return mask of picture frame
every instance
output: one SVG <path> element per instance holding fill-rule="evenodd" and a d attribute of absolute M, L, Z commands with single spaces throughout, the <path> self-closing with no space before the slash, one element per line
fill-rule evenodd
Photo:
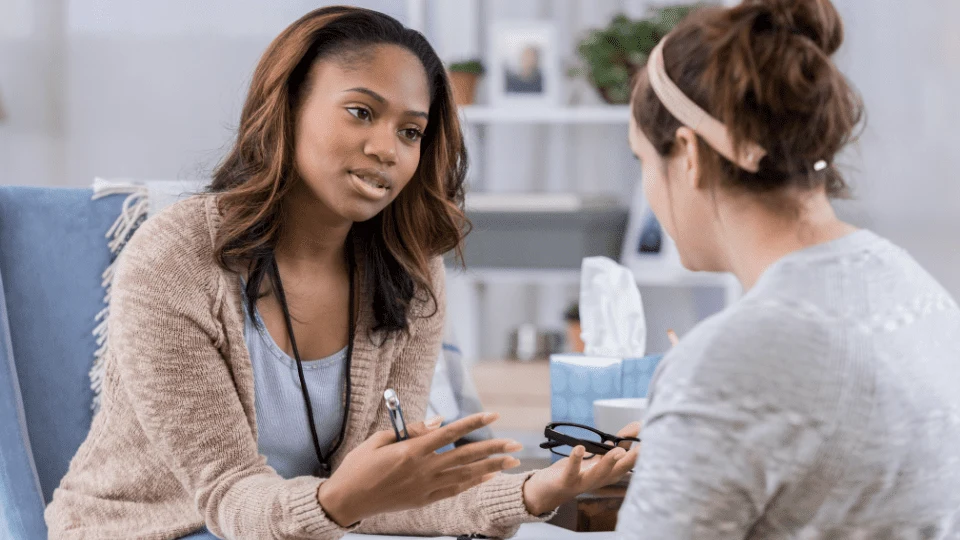
<path fill-rule="evenodd" d="M 487 57 L 489 65 L 488 74 L 490 104 L 496 106 L 556 106 L 560 104 L 560 60 L 556 28 L 551 22 L 537 20 L 519 21 L 507 21 L 494 22 L 490 28 Z"/>

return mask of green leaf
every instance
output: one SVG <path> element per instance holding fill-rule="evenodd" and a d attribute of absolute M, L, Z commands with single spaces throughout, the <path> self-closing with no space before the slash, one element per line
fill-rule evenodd
<path fill-rule="evenodd" d="M 623 14 L 618 14 L 613 17 L 606 27 L 589 31 L 578 43 L 576 49 L 584 67 L 569 71 L 573 76 L 585 76 L 605 95 L 607 99 L 616 103 L 626 103 L 630 96 L 629 79 L 635 71 L 645 65 L 650 53 L 660 40 L 690 12 L 700 7 L 700 5 L 675 5 L 651 10 L 646 17 L 639 19 L 632 19 Z"/>
<path fill-rule="evenodd" d="M 479 59 L 471 59 L 463 61 L 450 63 L 447 69 L 452 72 L 458 72 L 471 73 L 479 75 L 484 75 L 485 69 L 482 63 Z"/>

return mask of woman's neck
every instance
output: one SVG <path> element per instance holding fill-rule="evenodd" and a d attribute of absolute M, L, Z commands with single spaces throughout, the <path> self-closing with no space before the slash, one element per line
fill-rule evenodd
<path fill-rule="evenodd" d="M 817 193 L 794 199 L 797 203 L 797 212 L 776 212 L 761 202 L 746 197 L 727 205 L 727 211 L 723 212 L 719 232 L 720 242 L 724 249 L 725 266 L 736 276 L 745 290 L 751 289 L 769 266 L 790 253 L 809 247 L 837 239 L 855 231 L 856 227 L 842 221 L 836 215 L 825 193 Z"/>
<path fill-rule="evenodd" d="M 345 261 L 346 243 L 352 225 L 349 221 L 333 217 L 334 213 L 309 193 L 300 193 L 306 188 L 295 188 L 283 201 L 283 224 L 282 233 L 275 250 L 278 260 L 295 267 L 310 267 L 341 268 Z"/>

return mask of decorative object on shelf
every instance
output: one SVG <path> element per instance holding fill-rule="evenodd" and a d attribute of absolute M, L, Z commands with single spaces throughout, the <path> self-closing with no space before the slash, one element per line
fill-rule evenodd
<path fill-rule="evenodd" d="M 679 273 L 683 271 L 675 245 L 663 229 L 644 197 L 642 186 L 638 181 L 630 209 L 620 260 L 621 264 L 628 268 L 638 277 L 649 273 L 662 274 Z"/>
<path fill-rule="evenodd" d="M 583 353 L 585 348 L 581 335 L 581 329 L 579 309 L 579 303 L 575 302 L 568 307 L 564 314 L 564 318 L 566 325 L 567 352 L 578 353 Z"/>
<path fill-rule="evenodd" d="M 455 102 L 460 106 L 469 105 L 474 103 L 476 90 L 480 77 L 484 75 L 485 69 L 482 63 L 479 59 L 472 59 L 451 63 L 447 69 L 449 78 L 454 96 Z"/>
<path fill-rule="evenodd" d="M 536 325 L 528 322 L 519 326 L 510 333 L 508 357 L 515 360 L 526 361 L 549 358 L 553 354 L 561 352 L 563 347 L 564 333 L 538 329 Z"/>
<path fill-rule="evenodd" d="M 511 337 L 511 358 L 523 361 L 528 361 L 532 360 L 536 357 L 537 349 L 537 337 L 538 331 L 535 325 L 528 323 L 521 325 L 512 332 Z"/>
<path fill-rule="evenodd" d="M 629 102 L 631 81 L 634 74 L 645 65 L 649 55 L 660 40 L 688 14 L 699 6 L 695 5 L 677 5 L 652 9 L 647 17 L 640 19 L 631 19 L 622 14 L 616 15 L 605 28 L 590 31 L 577 45 L 577 51 L 583 65 L 567 71 L 570 76 L 586 76 L 606 102 L 613 104 L 625 104 Z"/>
<path fill-rule="evenodd" d="M 555 26 L 549 22 L 535 21 L 500 21 L 491 26 L 488 57 L 489 62 L 490 100 L 493 105 L 558 105 L 560 93 L 560 65 Z"/>

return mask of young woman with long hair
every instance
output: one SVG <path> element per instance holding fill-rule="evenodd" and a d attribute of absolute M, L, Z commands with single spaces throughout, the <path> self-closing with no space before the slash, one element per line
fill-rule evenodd
<path fill-rule="evenodd" d="M 125 248 L 114 281 L 102 408 L 45 513 L 52 538 L 176 538 L 203 528 L 225 538 L 336 539 L 350 530 L 431 535 L 473 533 L 509 537 L 522 522 L 544 520 L 556 506 L 581 492 L 616 480 L 631 468 L 637 453 L 619 448 L 585 465 L 578 454 L 541 471 L 518 475 L 498 474 L 520 463 L 506 454 L 521 449 L 516 442 L 498 439 L 469 444 L 441 454 L 435 451 L 496 420 L 496 414 L 478 414 L 439 428 L 440 420 L 422 423 L 442 336 L 445 303 L 443 253 L 459 250 L 467 227 L 463 206 L 466 154 L 451 91 L 441 61 L 423 37 L 380 12 L 333 6 L 310 12 L 281 33 L 266 50 L 254 74 L 233 148 L 215 172 L 209 192 L 178 203 L 145 223 Z M 397 443 L 384 403 L 387 388 L 399 393 L 412 437 Z"/>

